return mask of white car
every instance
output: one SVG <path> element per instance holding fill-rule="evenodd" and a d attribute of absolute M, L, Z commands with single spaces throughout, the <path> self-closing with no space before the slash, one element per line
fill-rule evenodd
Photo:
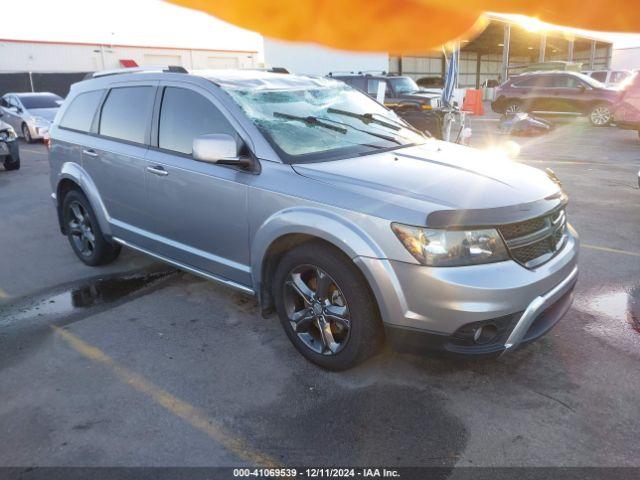
<path fill-rule="evenodd" d="M 628 70 L 596 70 L 592 71 L 583 71 L 582 73 L 589 76 L 594 79 L 604 84 L 608 87 L 616 86 L 631 75 L 632 75 L 632 72 Z"/>
<path fill-rule="evenodd" d="M 7 93 L 0 100 L 0 108 L 4 114 L 2 119 L 12 126 L 16 132 L 24 138 L 29 144 L 35 140 L 45 138 L 49 131 L 50 126 L 63 100 L 60 96 L 47 92 L 38 92 L 36 93 Z"/>

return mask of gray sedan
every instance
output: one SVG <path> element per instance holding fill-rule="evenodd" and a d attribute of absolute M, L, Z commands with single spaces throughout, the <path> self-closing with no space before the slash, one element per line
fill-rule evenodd
<path fill-rule="evenodd" d="M 29 143 L 35 140 L 44 138 L 47 134 L 51 124 L 63 100 L 60 96 L 47 92 L 39 92 L 35 93 L 7 93 L 0 100 L 0 108 L 3 113 L 3 121 L 10 124 L 18 134 L 23 136 L 25 140 Z"/>

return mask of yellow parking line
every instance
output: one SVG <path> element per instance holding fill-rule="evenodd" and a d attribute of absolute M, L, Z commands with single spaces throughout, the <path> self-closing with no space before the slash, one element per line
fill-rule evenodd
<path fill-rule="evenodd" d="M 585 248 L 590 249 L 608 252 L 610 253 L 614 253 L 626 255 L 640 257 L 640 253 L 634 252 L 618 249 L 598 246 L 582 243 L 581 247 Z"/>
<path fill-rule="evenodd" d="M 138 374 L 123 367 L 101 350 L 85 342 L 68 331 L 53 325 L 54 330 L 73 349 L 85 357 L 109 367 L 119 379 L 133 388 L 149 397 L 153 401 L 174 415 L 180 418 L 210 437 L 230 451 L 252 464 L 273 468 L 280 466 L 275 460 L 251 448 L 241 439 L 224 430 L 195 407 L 165 391 Z"/>

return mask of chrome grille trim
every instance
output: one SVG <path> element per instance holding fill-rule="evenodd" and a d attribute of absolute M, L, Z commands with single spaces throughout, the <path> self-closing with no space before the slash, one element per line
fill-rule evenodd
<path fill-rule="evenodd" d="M 513 224 L 497 226 L 513 259 L 525 267 L 531 269 L 535 268 L 545 263 L 555 256 L 564 246 L 567 240 L 566 227 L 566 215 L 563 208 L 548 213 L 542 216 Z M 530 232 L 519 236 L 515 236 L 521 232 Z M 537 228 L 534 232 L 529 231 L 533 228 Z"/>

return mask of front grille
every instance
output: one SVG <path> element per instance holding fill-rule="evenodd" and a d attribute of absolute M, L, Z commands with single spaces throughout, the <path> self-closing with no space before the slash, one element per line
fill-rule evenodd
<path fill-rule="evenodd" d="M 548 213 L 548 214 L 521 222 L 499 226 L 498 228 L 505 241 L 513 259 L 527 268 L 534 268 L 549 260 L 563 247 L 566 237 L 566 217 L 564 208 L 562 208 Z"/>

